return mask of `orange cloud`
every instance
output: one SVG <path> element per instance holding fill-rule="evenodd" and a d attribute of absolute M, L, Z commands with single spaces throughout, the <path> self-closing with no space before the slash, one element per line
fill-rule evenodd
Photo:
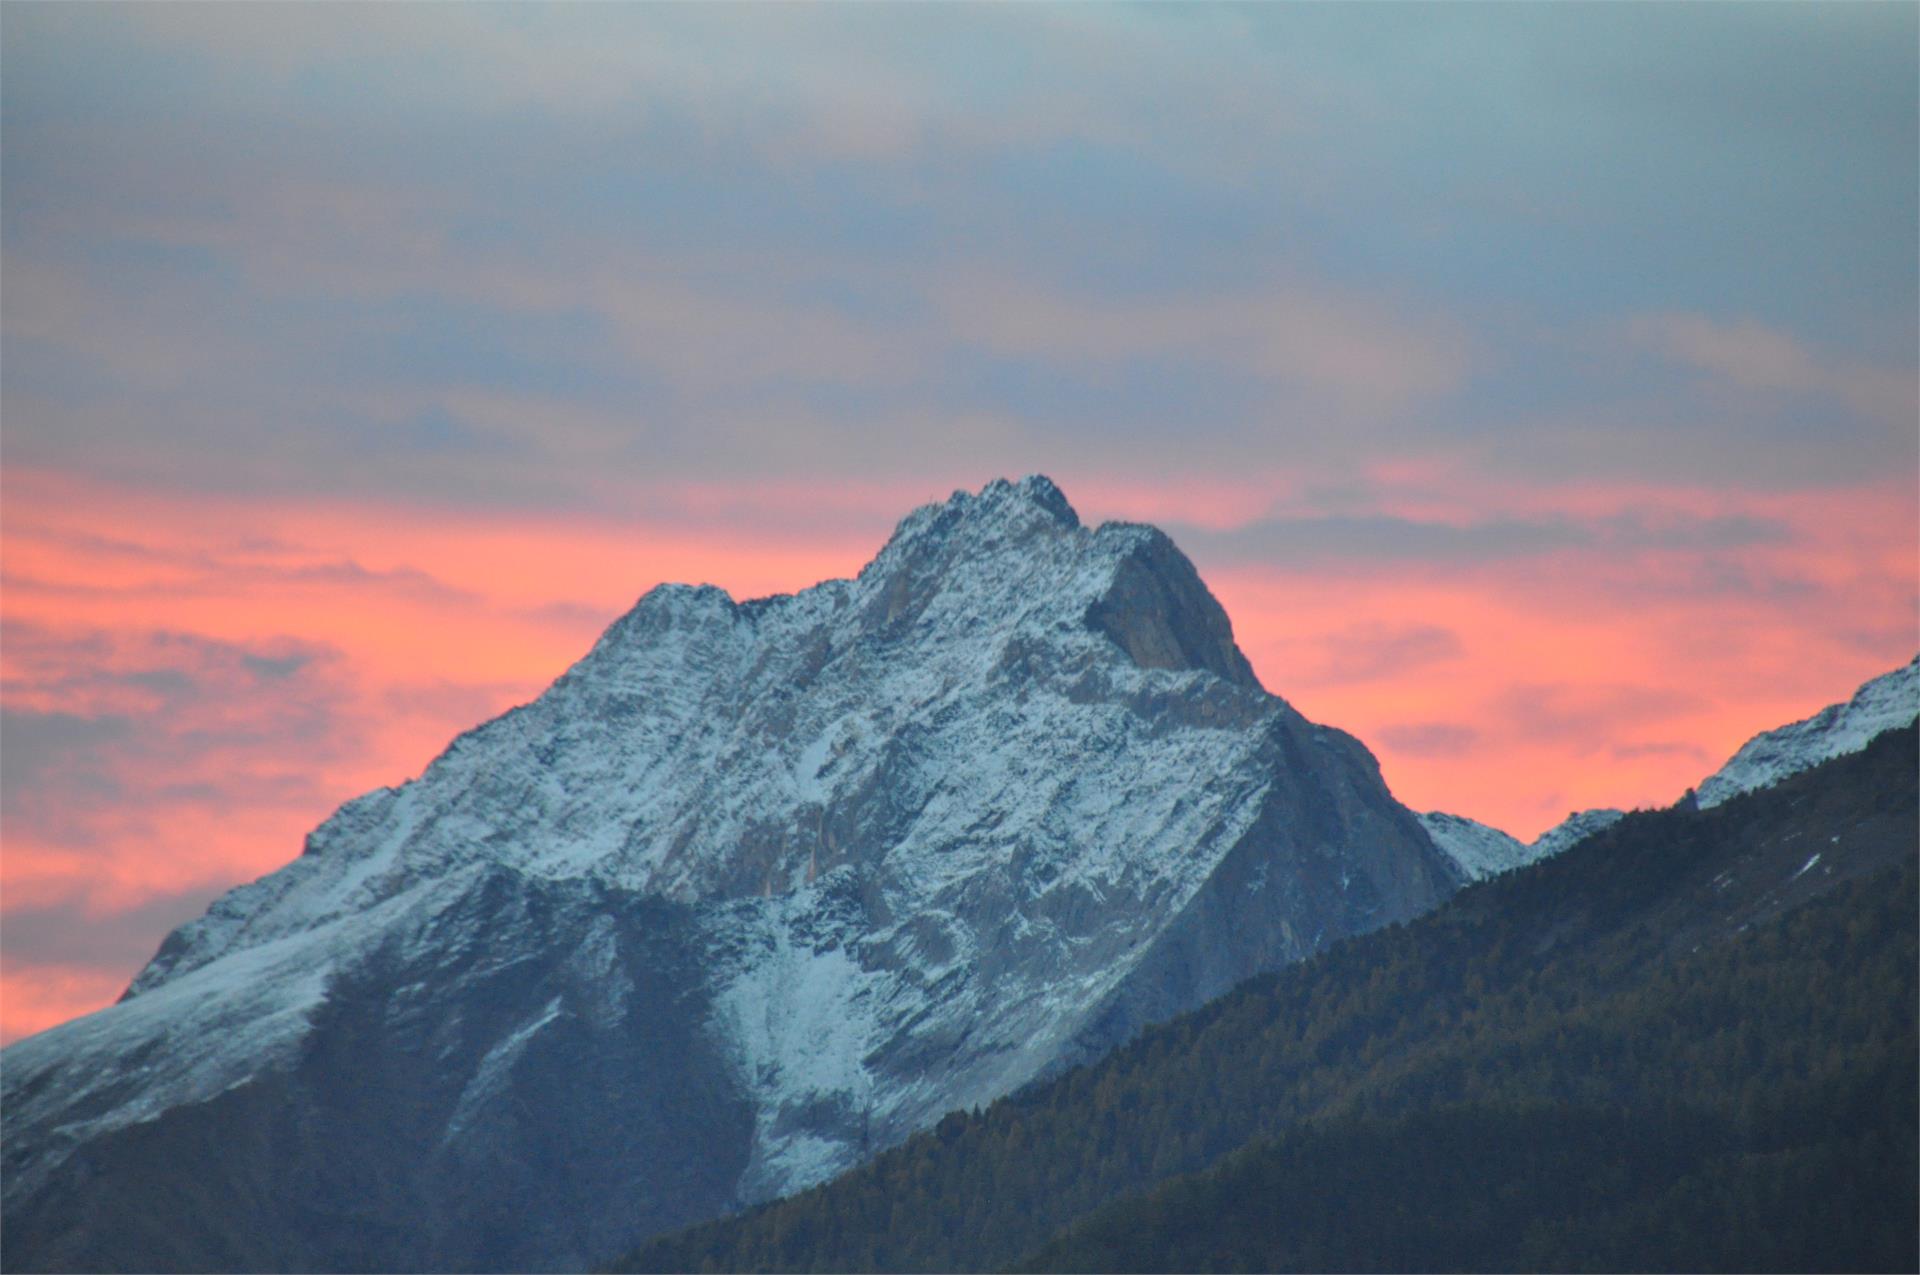
<path fill-rule="evenodd" d="M 112 1004 L 126 987 L 128 976 L 94 968 L 74 966 L 36 966 L 28 970 L 0 970 L 0 1044 L 50 1028 L 72 1018 Z"/>
<path fill-rule="evenodd" d="M 1290 570 L 1245 563 L 1199 565 L 1234 620 L 1237 635 L 1265 683 L 1310 716 L 1355 732 L 1376 752 L 1395 794 L 1412 806 L 1468 814 L 1530 838 L 1575 808 L 1667 804 L 1714 768 L 1755 732 L 1811 713 L 1910 657 L 1919 641 L 1911 495 L 1890 486 L 1794 497 L 1637 489 L 1533 494 L 1507 502 L 1513 516 L 1536 512 L 1533 501 L 1593 517 L 1653 508 L 1662 517 L 1737 516 L 1780 521 L 1787 535 L 1730 549 L 1711 547 L 1569 548 L 1479 565 L 1346 561 Z"/>

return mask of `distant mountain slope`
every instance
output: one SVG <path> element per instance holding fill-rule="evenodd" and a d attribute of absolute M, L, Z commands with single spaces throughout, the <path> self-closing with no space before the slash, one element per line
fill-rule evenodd
<path fill-rule="evenodd" d="M 1858 751 L 1883 732 L 1913 723 L 1920 715 L 1920 655 L 1910 663 L 1863 684 L 1847 702 L 1831 705 L 1809 718 L 1762 733 L 1745 743 L 1727 763 L 1697 786 L 1697 803 L 1704 808 L 1717 805 L 1740 793 L 1764 787 L 1837 756 Z"/>
<path fill-rule="evenodd" d="M 1469 880 L 1483 880 L 1557 854 L 1586 837 L 1618 821 L 1626 812 L 1612 809 L 1595 809 L 1574 813 L 1531 843 L 1523 843 L 1501 830 L 1465 817 L 1435 811 L 1418 816 L 1435 845 L 1452 858 Z"/>
<path fill-rule="evenodd" d="M 1912 1240 L 1913 1123 L 1898 1123 L 1900 1094 L 1912 1095 L 1917 734 L 1910 726 L 1853 753 L 1718 807 L 1632 814 L 1558 857 L 1465 890 L 1429 917 L 1343 944 L 1301 966 L 1255 980 L 1202 1010 L 1152 1030 L 1103 1061 L 970 1115 L 961 1113 L 839 1181 L 740 1218 L 657 1240 L 624 1270 L 978 1270 L 1004 1268 L 1104 1205 L 1316 1119 L 1400 1120 L 1459 1106 L 1522 1122 L 1541 1104 L 1577 1122 L 1608 1111 L 1663 1113 L 1728 1129 L 1742 1149 L 1706 1168 L 1743 1192 L 1754 1185 L 1742 1158 L 1801 1114 L 1893 1157 L 1895 1234 Z M 1669 1215 L 1665 1184 L 1647 1198 L 1605 1196 L 1589 1219 L 1597 1226 Z M 1817 921 L 1785 915 L 1832 890 L 1892 870 L 1842 897 Z M 1861 1248 L 1834 1248 L 1850 1261 L 1886 1250 L 1882 1215 Z M 1094 1248 L 1091 1265 L 1125 1265 L 1112 1248 Z M 1893 1132 L 1865 1119 L 1894 1102 Z M 1703 1206 L 1678 1216 L 1697 1229 L 1715 1216 Z M 1499 1172 L 1528 1177 L 1528 1162 L 1508 1159 Z M 1633 1137 L 1659 1134 L 1635 1115 Z M 1818 1138 L 1793 1144 L 1819 1157 Z"/>
<path fill-rule="evenodd" d="M 1597 808 L 1572 813 L 1564 820 L 1535 839 L 1528 847 L 1529 862 L 1547 858 L 1560 853 L 1590 836 L 1613 825 L 1626 815 L 1626 811 L 1612 808 Z"/>
<path fill-rule="evenodd" d="M 1765 732 L 1748 741 L 1721 769 L 1699 783 L 1696 798 L 1702 808 L 1720 804 L 1736 794 L 1760 788 L 1839 755 L 1858 750 L 1882 732 L 1913 723 L 1920 715 L 1920 656 L 1914 662 L 1864 683 L 1847 702 L 1831 705 L 1808 719 Z M 1624 812 L 1607 807 L 1576 812 L 1530 843 L 1523 843 L 1501 830 L 1465 817 L 1443 812 L 1429 812 L 1418 817 L 1437 847 L 1450 856 L 1470 880 L 1480 880 L 1555 855 L 1621 818 Z"/>
<path fill-rule="evenodd" d="M 1338 938 L 1425 912 L 1461 883 L 1355 739 L 1308 721 L 1255 680 L 1222 609 L 1170 539 L 1146 525 L 1085 526 L 1052 482 L 1034 476 L 913 511 L 858 577 L 742 604 L 714 587 L 653 589 L 540 698 L 460 737 L 413 782 L 351 801 L 315 831 L 297 862 L 230 893 L 168 938 L 121 1004 L 17 1043 L 4 1052 L 4 1246 L 9 1269 L 520 1269 L 580 1266 L 657 1232 L 820 1182 L 961 1107 L 986 1102 Z"/>
<path fill-rule="evenodd" d="M 1466 817 L 1436 811 L 1419 814 L 1419 820 L 1437 847 L 1452 858 L 1470 880 L 1482 880 L 1531 862 L 1533 858 L 1527 845 L 1501 830 Z"/>

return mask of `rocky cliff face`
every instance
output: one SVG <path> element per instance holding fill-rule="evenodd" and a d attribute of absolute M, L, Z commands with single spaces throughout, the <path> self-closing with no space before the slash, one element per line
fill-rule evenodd
<path fill-rule="evenodd" d="M 711 587 L 652 591 L 539 699 L 459 738 L 413 783 L 352 801 L 313 833 L 299 860 L 226 896 L 168 940 L 120 1005 L 17 1044 L 4 1054 L 6 1251 L 11 1268 L 537 1268 L 587 1265 L 657 1231 L 816 1183 L 960 1107 L 982 1103 L 1334 939 L 1421 913 L 1462 877 L 1385 788 L 1367 750 L 1264 693 L 1233 641 L 1227 618 L 1165 535 L 1140 525 L 1083 526 L 1053 484 L 1037 477 L 917 510 L 858 578 L 744 604 Z"/>

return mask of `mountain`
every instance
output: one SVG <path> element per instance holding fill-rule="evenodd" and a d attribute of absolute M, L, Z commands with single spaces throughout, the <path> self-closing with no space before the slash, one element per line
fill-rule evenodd
<path fill-rule="evenodd" d="M 1434 810 L 1417 816 L 1436 847 L 1453 859 L 1469 880 L 1483 880 L 1532 861 L 1528 846 L 1502 830 L 1469 818 Z"/>
<path fill-rule="evenodd" d="M 1738 794 L 1765 787 L 1838 756 L 1858 751 L 1880 733 L 1913 723 L 1920 715 L 1920 655 L 1911 663 L 1864 683 L 1847 702 L 1830 705 L 1812 717 L 1754 736 L 1726 764 L 1699 784 L 1695 798 L 1702 808 L 1715 806 Z M 1436 846 L 1449 856 L 1469 880 L 1480 880 L 1555 855 L 1624 817 L 1621 810 L 1602 808 L 1576 812 L 1528 845 L 1498 829 L 1466 817 L 1435 811 L 1418 816 Z"/>
<path fill-rule="evenodd" d="M 528 1269 L 584 1266 L 659 1232 L 819 1183 L 939 1120 L 1108 1050 L 1141 1029 L 1344 937 L 1422 914 L 1458 887 L 1462 876 L 1386 789 L 1367 749 L 1264 692 L 1234 643 L 1228 619 L 1171 540 L 1144 525 L 1084 527 L 1055 485 L 1038 476 L 914 511 L 857 578 L 741 604 L 711 586 L 651 591 L 540 698 L 460 737 L 413 782 L 351 801 L 312 833 L 297 861 L 224 897 L 167 939 L 118 1005 L 17 1043 L 0 1055 L 5 1248 L 9 1269 Z"/>
<path fill-rule="evenodd" d="M 1574 813 L 1530 843 L 1524 843 L 1501 830 L 1466 817 L 1435 811 L 1417 816 L 1436 846 L 1453 859 L 1467 880 L 1479 881 L 1509 871 L 1558 853 L 1621 819 L 1625 812 L 1612 809 L 1596 809 Z"/>
<path fill-rule="evenodd" d="M 1913 723 L 1920 715 L 1920 655 L 1911 663 L 1864 683 L 1847 702 L 1831 705 L 1809 718 L 1758 735 L 1744 744 L 1724 766 L 1697 785 L 1697 802 L 1703 808 L 1717 805 L 1736 795 L 1764 787 L 1837 756 L 1859 751 L 1881 733 Z"/>
<path fill-rule="evenodd" d="M 1914 1269 L 1920 1188 L 1920 1038 L 1916 1038 L 1920 737 L 1911 726 L 1881 735 L 1868 747 L 1719 806 L 1633 813 L 1556 857 L 1469 887 L 1420 920 L 1352 939 L 1151 1030 L 1101 1060 L 941 1125 L 829 1184 L 738 1217 L 655 1240 L 617 1270 L 1115 1270 L 1726 1269 L 1737 1270 Z"/>

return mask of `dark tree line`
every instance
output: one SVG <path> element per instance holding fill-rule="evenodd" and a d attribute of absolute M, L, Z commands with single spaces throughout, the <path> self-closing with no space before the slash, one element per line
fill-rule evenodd
<path fill-rule="evenodd" d="M 1633 1049 L 1593 1049 L 1576 1068 L 1606 1067 L 1618 1102 L 1544 1101 L 1532 1096 L 1567 1070 L 1556 1060 L 1529 1057 L 1548 1047 L 1544 1037 L 1493 1032 L 1500 1082 L 1463 1085 L 1471 1097 L 1395 1117 L 1360 1114 L 1378 1103 L 1304 1123 L 1230 1156 L 1216 1168 L 1106 1206 L 1019 1265 L 1024 1270 L 1102 1271 L 1535 1270 L 1863 1271 L 1916 1269 L 1920 1230 L 1916 1046 L 1911 1017 L 1889 1031 L 1888 1007 L 1914 1004 L 1914 872 L 1892 869 L 1733 943 L 1684 961 L 1644 988 L 1605 997 L 1581 1017 L 1593 1032 L 1633 1040 Z"/>

